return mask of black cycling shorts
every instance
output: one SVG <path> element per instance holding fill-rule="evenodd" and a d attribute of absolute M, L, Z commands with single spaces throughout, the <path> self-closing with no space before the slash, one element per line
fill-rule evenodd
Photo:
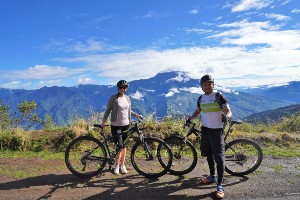
<path fill-rule="evenodd" d="M 213 129 L 202 126 L 201 129 L 202 133 L 201 134 L 201 142 L 200 147 L 201 155 L 205 157 L 212 155 L 213 155 L 215 159 L 221 159 L 224 163 L 225 157 L 225 144 L 224 139 L 223 128 L 215 129 Z"/>
<path fill-rule="evenodd" d="M 114 141 L 116 145 L 116 146 L 121 147 L 123 145 L 123 141 L 125 141 L 127 137 L 127 133 L 124 133 L 124 131 L 129 130 L 130 126 L 131 125 L 119 126 L 115 126 L 111 125 L 111 131 L 113 138 L 114 136 Z"/>

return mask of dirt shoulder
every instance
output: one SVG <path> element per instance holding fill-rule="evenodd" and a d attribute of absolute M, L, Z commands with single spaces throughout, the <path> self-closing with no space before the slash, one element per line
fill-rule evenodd
<path fill-rule="evenodd" d="M 182 177 L 173 176 L 168 174 L 158 179 L 150 180 L 140 175 L 129 166 L 129 174 L 116 176 L 112 174 L 107 170 L 100 176 L 89 180 L 83 180 L 76 177 L 69 172 L 65 166 L 63 160 L 44 160 L 36 158 L 32 158 L 12 159 L 4 158 L 0 160 L 0 199 L 108 199 L 112 200 L 117 199 L 127 200 L 170 199 L 214 199 L 215 185 L 204 186 L 199 184 L 199 179 L 208 174 L 208 171 L 205 160 L 200 159 L 196 168 L 190 173 Z M 300 199 L 300 157 L 295 157 L 289 158 L 265 156 L 262 164 L 255 173 L 242 177 L 237 177 L 225 174 L 225 181 L 224 186 L 226 199 Z"/>

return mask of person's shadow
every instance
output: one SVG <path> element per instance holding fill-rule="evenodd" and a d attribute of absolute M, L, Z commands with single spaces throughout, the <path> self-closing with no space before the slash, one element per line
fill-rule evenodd
<path fill-rule="evenodd" d="M 139 199 L 145 200 L 150 199 L 202 199 L 207 198 L 216 199 L 215 194 L 215 185 L 204 186 L 199 184 L 199 177 L 189 178 L 182 176 L 180 177 L 172 176 L 170 181 L 167 181 L 159 179 L 148 179 L 138 174 L 134 175 L 116 176 L 105 176 L 105 173 L 109 173 L 111 172 L 106 172 L 98 177 L 90 179 L 81 179 L 71 174 L 65 174 L 59 175 L 51 174 L 33 177 L 5 183 L 0 183 L 0 190 L 8 190 L 26 188 L 34 186 L 52 186 L 50 191 L 39 197 L 36 199 L 46 199 L 54 196 L 52 196 L 56 190 L 64 188 L 86 188 L 90 187 L 97 188 L 101 187 L 103 191 L 86 198 L 87 200 L 98 199 L 120 199 L 124 200 L 128 199 L 132 200 Z M 225 187 L 247 181 L 248 177 L 240 177 L 239 181 L 224 184 Z M 196 195 L 191 192 L 193 190 L 197 190 Z M 199 195 L 201 189 L 204 191 Z M 170 174 L 165 176 L 171 176 Z"/>

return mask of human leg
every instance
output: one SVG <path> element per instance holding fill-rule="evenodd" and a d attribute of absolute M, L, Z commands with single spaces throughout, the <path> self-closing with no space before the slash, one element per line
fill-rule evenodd
<path fill-rule="evenodd" d="M 211 139 L 210 143 L 215 145 L 212 145 L 212 150 L 215 163 L 216 161 L 217 169 L 218 180 L 217 183 L 219 185 L 221 185 L 223 181 L 223 176 L 225 168 L 225 145 L 224 138 L 223 129 L 214 129 L 212 134 L 211 135 L 210 139 Z"/>
<path fill-rule="evenodd" d="M 122 142 L 121 131 L 120 127 L 116 126 L 111 126 L 111 131 L 114 141 L 116 149 L 117 152 L 121 147 Z M 115 165 L 113 171 L 114 174 L 118 175 L 119 173 L 121 157 L 121 152 L 117 154 L 115 158 Z"/>
<path fill-rule="evenodd" d="M 215 177 L 215 166 L 214 159 L 212 154 L 212 150 L 210 146 L 209 139 L 209 134 L 210 136 L 209 129 L 207 128 L 202 126 L 201 129 L 201 142 L 200 146 L 201 154 L 202 156 L 207 157 L 206 159 L 209 167 L 210 175 L 207 177 L 200 180 L 200 183 L 205 184 L 209 184 L 214 183 L 216 182 Z"/>
<path fill-rule="evenodd" d="M 219 198 L 224 198 L 224 190 L 222 186 L 223 181 L 223 177 L 225 168 L 225 145 L 224 138 L 223 129 L 214 129 L 212 134 L 211 135 L 211 143 L 214 144 L 212 147 L 213 156 L 217 166 L 217 173 L 218 177 L 217 182 L 217 186 L 216 197 Z"/>
<path fill-rule="evenodd" d="M 120 153 L 120 169 L 122 174 L 126 174 L 127 172 L 127 170 L 125 166 L 126 152 L 127 152 L 126 148 L 123 148 Z M 128 125 L 123 127 L 122 128 L 122 147 L 123 145 L 123 141 L 125 141 L 127 137 L 127 133 L 125 132 L 124 134 L 124 131 L 128 130 L 131 127 Z"/>
<path fill-rule="evenodd" d="M 126 151 L 126 148 L 123 148 L 121 152 L 120 165 L 120 170 L 122 174 L 126 174 L 127 172 L 127 170 L 125 166 Z"/>

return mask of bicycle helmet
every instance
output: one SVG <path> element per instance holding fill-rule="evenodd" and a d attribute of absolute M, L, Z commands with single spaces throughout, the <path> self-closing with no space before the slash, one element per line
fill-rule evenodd
<path fill-rule="evenodd" d="M 127 81 L 125 80 L 120 80 L 117 84 L 117 86 L 118 88 L 123 87 L 128 87 L 129 85 Z"/>
<path fill-rule="evenodd" d="M 207 81 L 209 81 L 213 83 L 214 83 L 214 79 L 209 75 L 207 74 L 203 76 L 200 81 L 200 83 L 201 87 L 203 83 Z"/>

